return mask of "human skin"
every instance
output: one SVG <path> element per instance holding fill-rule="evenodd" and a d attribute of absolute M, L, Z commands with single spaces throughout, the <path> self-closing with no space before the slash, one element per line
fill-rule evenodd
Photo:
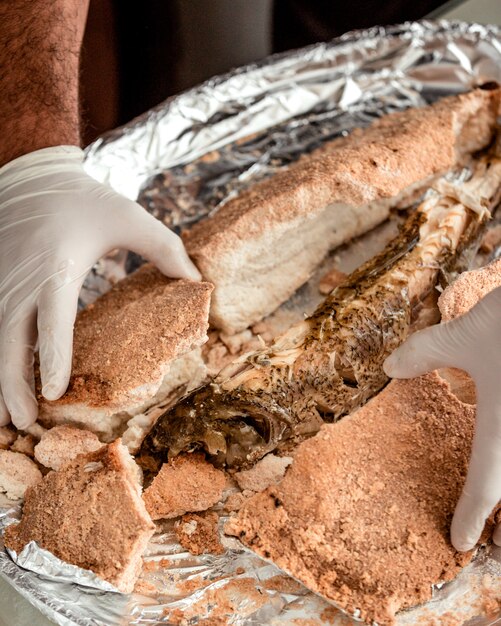
<path fill-rule="evenodd" d="M 89 0 L 0 0 L 0 126 L 0 166 L 17 157 L 42 148 L 60 145 L 80 145 L 79 100 L 78 90 L 80 51 L 87 15 Z"/>

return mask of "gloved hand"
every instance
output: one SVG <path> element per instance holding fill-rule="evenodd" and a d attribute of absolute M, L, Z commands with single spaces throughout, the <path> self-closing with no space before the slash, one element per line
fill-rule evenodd
<path fill-rule="evenodd" d="M 0 168 L 0 426 L 11 421 L 21 430 L 36 421 L 38 410 L 34 389 L 33 357 L 38 337 L 42 394 L 49 400 L 56 400 L 66 391 L 71 371 L 73 329 L 80 289 L 87 274 L 96 261 L 115 247 L 131 250 L 152 261 L 166 276 L 199 280 L 201 275 L 188 257 L 180 238 L 149 214 L 141 207 L 91 178 L 83 169 L 83 152 L 75 146 L 60 146 L 36 151 L 13 160 Z"/>
<path fill-rule="evenodd" d="M 463 491 L 456 508 L 451 527 L 451 542 L 458 551 L 466 551 L 472 549 L 478 541 L 486 520 L 501 499 L 501 286 L 488 294 L 467 313 L 448 322 L 425 329 L 413 335 L 386 359 L 384 369 L 388 376 L 399 378 L 411 378 L 442 367 L 455 367 L 466 371 L 474 380 L 477 393 L 477 408 L 475 432 L 469 469 Z M 497 545 L 501 545 L 501 523 L 495 530 L 493 540 Z"/>

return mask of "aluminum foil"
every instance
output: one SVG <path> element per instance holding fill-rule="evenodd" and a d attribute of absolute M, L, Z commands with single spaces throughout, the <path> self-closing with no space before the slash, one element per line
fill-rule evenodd
<path fill-rule="evenodd" d="M 390 111 L 421 105 L 489 80 L 501 80 L 501 31 L 495 27 L 442 21 L 414 23 L 351 33 L 331 42 L 276 56 L 213 79 L 162 104 L 131 123 L 104 136 L 86 150 L 86 169 L 91 175 L 140 203 L 166 224 L 179 230 L 212 212 L 245 187 L 269 175 L 325 142 Z M 244 549 L 236 540 L 223 537 L 224 554 L 194 556 L 184 551 L 177 542 L 172 525 L 164 525 L 149 544 L 139 594 L 127 596 L 107 590 L 93 574 L 67 565 L 31 544 L 19 556 L 4 550 L 0 538 L 0 575 L 47 616 L 61 626 L 99 626 L 165 624 L 227 623 L 242 626 L 270 624 L 338 625 L 355 623 L 330 605 L 283 575 L 273 566 Z M 501 598 L 501 549 L 491 547 L 483 550 L 455 581 L 435 590 L 432 602 L 399 615 L 398 626 L 443 624 L 489 626 L 501 621 L 500 615 L 487 615 L 491 600 Z M 142 263 L 140 258 L 118 251 L 96 264 L 81 293 L 85 304 L 108 289 L 110 284 Z M 359 250 L 377 252 L 373 234 L 371 242 L 365 239 L 339 254 L 350 267 Z M 19 515 L 19 509 L 0 505 L 0 532 Z"/>

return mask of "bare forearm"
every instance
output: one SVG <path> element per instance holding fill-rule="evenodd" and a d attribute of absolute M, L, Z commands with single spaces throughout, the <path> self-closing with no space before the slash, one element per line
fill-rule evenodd
<path fill-rule="evenodd" d="M 40 148 L 63 144 L 79 144 L 79 106 L 78 89 L 80 48 L 84 30 L 89 0 L 0 0 L 0 166 L 16 157 Z"/>

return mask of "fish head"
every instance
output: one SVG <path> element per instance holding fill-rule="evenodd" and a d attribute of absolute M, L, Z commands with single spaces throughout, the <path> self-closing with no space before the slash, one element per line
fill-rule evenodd
<path fill-rule="evenodd" d="M 288 417 L 286 411 L 266 398 L 259 398 L 240 389 L 225 391 L 215 384 L 208 384 L 193 391 L 176 404 L 161 414 L 152 430 L 143 442 L 138 455 L 138 460 L 143 467 L 150 470 L 159 469 L 161 463 L 183 452 L 203 451 L 216 466 L 240 467 L 250 466 L 276 447 L 276 442 L 281 439 L 288 427 Z M 156 460 L 152 466 L 152 459 Z"/>

